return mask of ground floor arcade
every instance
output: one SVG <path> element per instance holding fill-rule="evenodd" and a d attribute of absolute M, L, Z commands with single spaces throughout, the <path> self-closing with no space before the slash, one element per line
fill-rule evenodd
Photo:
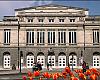
<path fill-rule="evenodd" d="M 67 66 L 68 66 L 68 62 L 71 68 L 72 67 L 72 64 L 74 68 L 78 68 L 78 66 L 82 66 L 81 65 L 83 58 L 89 65 L 90 66 L 97 68 L 100 68 L 100 55 L 99 51 L 92 52 L 92 53 L 87 55 L 87 54 L 86 50 L 85 53 L 86 55 L 82 54 L 84 55 L 82 56 L 79 54 L 82 53 L 82 51 L 79 53 L 74 49 L 74 51 L 72 50 L 68 51 L 69 54 L 67 54 L 65 50 L 64 50 L 57 51 L 57 54 L 55 48 L 54 51 L 50 51 L 48 52 L 47 50 L 47 55 L 44 51 L 40 50 L 36 51 L 39 53 L 35 54 L 34 55 L 33 49 L 31 52 L 31 49 L 29 49 L 25 51 L 22 48 L 23 53 L 20 55 L 19 53 L 19 56 L 21 56 L 21 64 L 22 68 L 32 68 L 33 63 L 35 62 L 39 62 L 41 63 L 43 68 L 45 68 L 47 66 L 47 62 L 51 64 L 52 64 L 52 68 L 63 68 Z M 0 57 L 1 58 L 2 58 L 1 61 L 1 67 L 5 69 L 7 68 L 10 69 L 14 63 L 15 64 L 17 68 L 18 66 L 18 62 L 19 58 L 17 54 L 18 54 L 16 49 L 15 52 L 16 53 L 12 53 L 13 48 L 12 50 L 8 50 L 7 48 L 8 51 L 5 50 L 2 54 L 1 52 L 2 56 L 2 57 Z"/>

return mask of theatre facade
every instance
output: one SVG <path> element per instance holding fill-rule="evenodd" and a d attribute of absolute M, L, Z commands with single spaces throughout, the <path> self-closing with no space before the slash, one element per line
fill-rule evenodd
<path fill-rule="evenodd" d="M 37 6 L 24 8 L 15 9 L 15 15 L 13 16 L 4 16 L 3 20 L 0 21 L 0 68 L 3 69 L 11 69 L 11 68 L 14 63 L 18 69 L 21 62 L 21 68 L 32 68 L 32 64 L 35 62 L 39 62 L 42 64 L 43 68 L 46 68 L 47 62 L 52 64 L 53 69 L 54 68 L 63 68 L 67 66 L 69 62 L 71 68 L 72 67 L 77 68 L 82 65 L 81 64 L 83 60 L 87 62 L 88 63 L 90 67 L 100 68 L 100 16 L 90 16 L 89 14 L 89 10 L 85 8 L 74 7 L 61 5 L 50 4 L 48 5 Z"/>

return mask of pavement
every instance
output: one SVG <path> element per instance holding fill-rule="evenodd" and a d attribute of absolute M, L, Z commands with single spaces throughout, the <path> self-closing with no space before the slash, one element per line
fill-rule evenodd
<path fill-rule="evenodd" d="M 0 70 L 0 75 L 15 74 L 20 74 L 20 70 L 18 69 L 16 70 Z M 32 72 L 32 69 L 28 69 L 26 67 L 25 69 L 21 69 L 21 74 L 25 74 L 29 71 Z M 59 72 L 63 71 L 63 69 L 54 69 L 50 72 Z M 45 72 L 49 70 L 45 69 L 47 68 L 43 68 L 41 72 Z M 98 69 L 99 70 L 100 72 L 100 69 Z"/>
<path fill-rule="evenodd" d="M 0 70 L 0 75 L 15 74 L 19 74 L 20 72 L 20 70 L 18 69 L 16 70 Z M 21 73 L 24 74 L 28 72 L 28 71 L 32 72 L 32 69 L 28 69 L 24 68 L 26 69 L 21 69 Z M 54 69 L 50 72 L 58 72 L 56 71 L 60 72 L 64 69 Z M 48 70 L 44 68 L 41 72 L 43 72 L 48 71 Z"/>

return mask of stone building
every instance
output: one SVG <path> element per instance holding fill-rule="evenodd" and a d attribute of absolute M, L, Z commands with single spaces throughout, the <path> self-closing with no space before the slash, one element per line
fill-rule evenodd
<path fill-rule="evenodd" d="M 89 10 L 85 8 L 81 8 L 61 5 L 49 4 L 50 5 L 46 5 L 31 7 L 15 9 L 15 15 L 13 16 L 4 16 L 3 20 L 1 21 L 0 22 L 0 68 L 5 69 L 7 68 L 10 69 L 14 63 L 19 69 L 19 65 L 21 62 L 21 67 L 26 68 L 32 68 L 32 64 L 35 62 L 41 62 L 41 63 L 45 69 L 47 62 L 52 64 L 53 69 L 54 68 L 59 67 L 59 68 L 63 68 L 68 65 L 69 62 L 71 68 L 73 66 L 75 68 L 82 65 L 81 64 L 83 60 L 85 61 L 92 67 L 100 68 L 100 38 L 100 16 L 90 16 L 89 14 Z"/>

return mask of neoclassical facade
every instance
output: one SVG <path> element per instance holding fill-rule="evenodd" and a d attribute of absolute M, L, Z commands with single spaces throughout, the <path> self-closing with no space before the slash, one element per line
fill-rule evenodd
<path fill-rule="evenodd" d="M 15 9 L 15 16 L 4 16 L 3 20 L 1 21 L 0 22 L 0 68 L 5 69 L 11 69 L 12 65 L 15 64 L 19 69 L 19 65 L 21 62 L 21 67 L 26 68 L 32 68 L 32 64 L 35 62 L 41 62 L 41 63 L 45 69 L 47 62 L 52 64 L 53 69 L 54 68 L 59 67 L 57 68 L 62 68 L 66 67 L 69 63 L 71 68 L 72 66 L 76 69 L 79 65 L 80 67 L 83 60 L 87 62 L 90 66 L 91 67 L 100 68 L 100 20 L 100 16 L 90 16 L 89 14 L 89 10 L 85 8 L 81 8 L 61 5 L 49 4 L 50 5 L 46 5 L 31 7 Z"/>

